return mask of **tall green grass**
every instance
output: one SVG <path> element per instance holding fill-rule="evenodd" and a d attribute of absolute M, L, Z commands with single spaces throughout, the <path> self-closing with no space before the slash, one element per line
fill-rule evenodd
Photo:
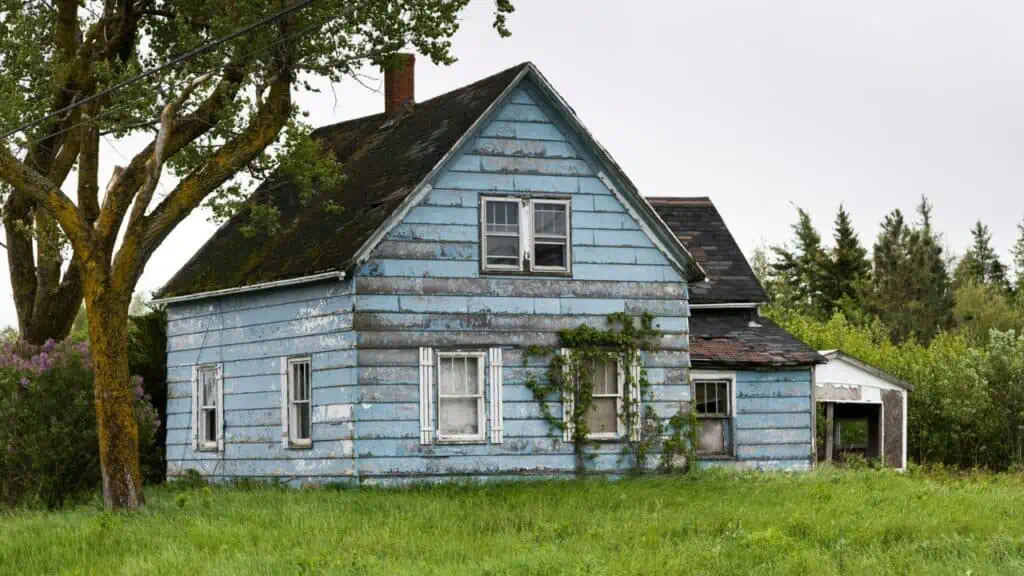
<path fill-rule="evenodd" d="M 608 482 L 601 481 L 439 486 L 396 490 L 239 488 L 149 489 L 146 510 L 132 515 L 108 514 L 92 504 L 54 513 L 23 511 L 0 515 L 0 574 L 584 574 L 588 576 L 644 574 L 1024 574 L 1024 478 L 1012 476 L 927 477 L 875 471 L 846 472 L 822 471 L 806 475 L 702 474 L 691 477 L 657 477 Z"/>

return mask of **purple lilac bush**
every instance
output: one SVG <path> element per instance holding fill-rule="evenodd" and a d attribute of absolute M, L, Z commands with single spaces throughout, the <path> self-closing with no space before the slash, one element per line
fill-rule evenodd
<path fill-rule="evenodd" d="M 0 343 L 0 500 L 9 504 L 41 504 L 50 507 L 61 506 L 69 497 L 97 489 L 101 478 L 96 430 L 92 364 L 87 344 L 49 341 L 39 347 L 19 340 Z M 158 413 L 143 389 L 141 377 L 133 377 L 130 383 L 134 392 L 135 412 L 139 426 L 140 450 L 151 450 L 160 421 Z"/>

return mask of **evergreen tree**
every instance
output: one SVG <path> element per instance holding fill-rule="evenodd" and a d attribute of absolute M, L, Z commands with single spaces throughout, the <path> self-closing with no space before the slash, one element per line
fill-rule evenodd
<path fill-rule="evenodd" d="M 1017 227 L 1018 231 L 1018 237 L 1012 249 L 1015 283 L 1015 291 L 1019 297 L 1024 294 L 1024 220 L 1022 223 L 1018 223 Z"/>
<path fill-rule="evenodd" d="M 900 342 L 912 337 L 922 342 L 928 342 L 941 330 L 950 326 L 954 304 L 952 288 L 939 236 L 934 231 L 931 224 L 931 205 L 923 198 L 917 209 L 921 219 L 917 226 L 910 227 L 899 209 L 886 216 L 873 251 L 874 268 L 869 301 L 870 311 L 879 317 L 889 327 L 893 340 Z"/>
<path fill-rule="evenodd" d="M 834 233 L 835 247 L 827 260 L 825 286 L 825 311 L 829 316 L 839 306 L 844 297 L 854 303 L 859 299 L 859 287 L 870 276 L 870 264 L 867 258 L 867 251 L 862 247 L 850 220 L 849 213 L 840 205 L 834 224 Z"/>
<path fill-rule="evenodd" d="M 814 227 L 807 212 L 797 207 L 798 220 L 792 227 L 795 237 L 791 248 L 776 246 L 771 249 L 777 258 L 771 265 L 772 284 L 775 284 L 776 297 L 782 305 L 799 309 L 819 316 L 825 313 L 825 271 L 827 256 L 821 245 L 821 237 Z"/>
<path fill-rule="evenodd" d="M 1006 268 L 991 245 L 991 235 L 988 227 L 978 220 L 971 232 L 974 242 L 961 259 L 956 268 L 954 276 L 958 285 L 969 283 L 992 286 L 1009 291 L 1009 285 Z"/>

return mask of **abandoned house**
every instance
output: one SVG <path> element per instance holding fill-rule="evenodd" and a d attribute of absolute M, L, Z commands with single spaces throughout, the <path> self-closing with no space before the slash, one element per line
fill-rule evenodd
<path fill-rule="evenodd" d="M 655 350 L 640 357 L 651 386 L 645 400 L 663 419 L 694 407 L 700 423 L 698 454 L 702 463 L 797 470 L 813 465 L 813 367 L 822 358 L 756 312 L 765 295 L 714 207 L 705 199 L 646 200 L 533 64 L 526 63 L 432 99 L 415 102 L 412 55 L 385 74 L 385 112 L 323 128 L 315 133 L 343 163 L 346 180 L 338 189 L 321 190 L 304 203 L 288 178 L 273 177 L 258 188 L 253 202 L 274 205 L 281 215 L 280 231 L 251 230 L 248 208 L 226 222 L 157 295 L 168 308 L 168 477 L 193 469 L 210 479 L 275 478 L 298 482 L 390 482 L 395 480 L 572 474 L 575 452 L 561 430 L 545 419 L 526 382 L 528 375 L 544 375 L 545 359 L 523 360 L 529 345 L 559 346 L 558 330 L 585 324 L 604 329 L 609 313 L 651 314 L 661 334 Z M 615 410 L 633 390 L 623 384 L 625 367 L 605 366 L 590 428 L 600 439 L 588 468 L 611 475 L 625 470 L 619 452 L 628 434 Z"/>
<path fill-rule="evenodd" d="M 838 350 L 820 352 L 828 360 L 827 364 L 818 368 L 816 376 L 816 400 L 819 412 L 823 412 L 824 428 L 819 435 L 817 450 L 819 460 L 833 462 L 853 453 L 870 460 L 879 460 L 886 466 L 905 470 L 907 461 L 907 394 L 914 389 L 911 385 Z"/>

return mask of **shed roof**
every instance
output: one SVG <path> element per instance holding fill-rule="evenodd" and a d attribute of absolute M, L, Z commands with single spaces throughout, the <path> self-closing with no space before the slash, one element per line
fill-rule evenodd
<path fill-rule="evenodd" d="M 694 310 L 690 319 L 690 354 L 693 367 L 772 367 L 805 366 L 824 363 L 825 358 L 770 320 L 759 316 L 755 312 L 746 310 Z"/>
<path fill-rule="evenodd" d="M 707 280 L 689 285 L 690 302 L 694 304 L 763 303 L 769 301 L 766 294 L 720 214 L 710 199 L 706 197 L 648 197 L 648 201 L 706 271 Z"/>
<path fill-rule="evenodd" d="M 873 365 L 863 361 L 838 349 L 820 351 L 820 354 L 830 362 L 837 359 L 855 367 L 856 368 L 896 386 L 903 388 L 909 391 L 913 391 L 914 387 L 908 382 L 899 379 Z"/>

